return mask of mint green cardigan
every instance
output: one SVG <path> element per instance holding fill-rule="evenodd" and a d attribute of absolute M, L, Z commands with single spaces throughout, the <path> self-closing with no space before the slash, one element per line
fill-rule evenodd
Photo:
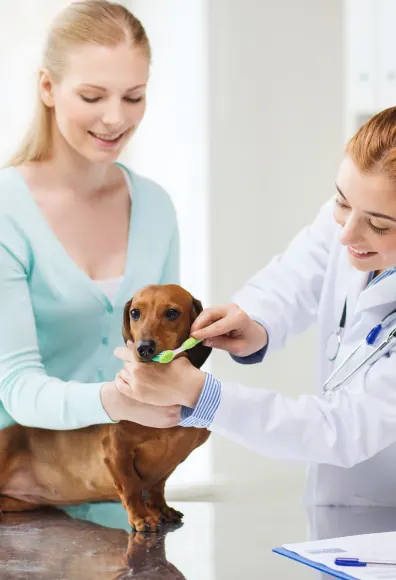
<path fill-rule="evenodd" d="M 147 284 L 177 283 L 179 276 L 179 251 L 177 222 L 174 208 L 168 195 L 158 184 L 127 169 L 132 185 L 132 206 L 126 266 L 123 281 L 112 305 L 94 281 L 84 273 L 68 255 L 48 224 L 21 175 L 14 167 L 0 170 L 0 429 L 15 423 L 35 427 L 64 430 L 112 422 L 100 402 L 100 389 L 103 382 L 112 380 L 123 363 L 113 355 L 114 347 L 123 344 L 122 332 L 122 317 L 124 304 L 132 297 L 135 291 Z"/>

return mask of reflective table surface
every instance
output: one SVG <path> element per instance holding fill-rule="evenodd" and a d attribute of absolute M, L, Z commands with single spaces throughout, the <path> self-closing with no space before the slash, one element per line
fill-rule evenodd
<path fill-rule="evenodd" d="M 87 504 L 65 510 L 47 509 L 30 513 L 6 514 L 0 524 L 0 580 L 117 580 L 133 578 L 143 580 L 256 580 L 266 578 L 324 579 L 329 577 L 312 569 L 272 553 L 272 548 L 285 543 L 345 535 L 396 530 L 396 508 L 312 508 L 305 511 L 294 498 L 274 499 L 253 496 L 246 498 L 212 502 L 169 502 L 185 514 L 184 523 L 177 527 L 171 525 L 158 534 L 131 533 L 124 510 L 120 504 Z"/>

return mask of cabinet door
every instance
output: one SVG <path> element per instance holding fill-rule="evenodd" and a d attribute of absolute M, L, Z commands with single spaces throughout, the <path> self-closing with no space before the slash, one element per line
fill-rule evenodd
<path fill-rule="evenodd" d="M 376 70 L 376 45 L 375 9 L 377 0 L 347 0 L 345 6 L 346 10 L 345 19 L 345 36 L 347 60 L 346 70 L 348 107 L 358 114 L 372 114 L 378 110 Z"/>
<path fill-rule="evenodd" d="M 378 52 L 378 63 L 379 77 L 378 81 L 379 91 L 379 108 L 382 109 L 396 105 L 396 0 L 378 0 L 378 43 L 379 47 Z"/>

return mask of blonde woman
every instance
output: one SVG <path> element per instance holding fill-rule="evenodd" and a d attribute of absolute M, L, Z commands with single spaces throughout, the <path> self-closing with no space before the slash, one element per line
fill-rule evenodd
<path fill-rule="evenodd" d="M 68 5 L 54 21 L 47 40 L 38 81 L 38 100 L 34 119 L 19 149 L 0 174 L 0 429 L 14 423 L 49 429 L 71 429 L 123 419 L 150 425 L 172 426 L 178 424 L 179 408 L 151 406 L 134 401 L 119 393 L 113 381 L 121 363 L 113 355 L 114 347 L 122 342 L 122 308 L 136 289 L 148 283 L 178 282 L 178 233 L 175 212 L 169 197 L 159 185 L 115 162 L 144 116 L 150 60 L 150 46 L 142 25 L 125 7 L 102 0 L 85 0 Z"/>

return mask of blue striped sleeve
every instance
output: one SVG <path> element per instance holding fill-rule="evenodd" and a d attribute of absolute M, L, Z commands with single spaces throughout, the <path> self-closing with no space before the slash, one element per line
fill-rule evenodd
<path fill-rule="evenodd" d="M 181 420 L 179 425 L 183 427 L 191 427 L 206 428 L 212 423 L 213 419 L 221 400 L 221 383 L 217 378 L 213 377 L 210 373 L 206 373 L 205 383 L 195 409 L 188 408 L 183 406 L 181 409 Z"/>
<path fill-rule="evenodd" d="M 233 360 L 241 364 L 254 364 L 261 363 L 263 360 L 265 355 L 268 348 L 268 344 L 267 344 L 259 350 L 252 354 L 247 356 L 242 357 L 231 354 L 230 355 Z"/>
<path fill-rule="evenodd" d="M 240 364 L 254 364 L 261 363 L 265 356 L 269 343 L 269 336 L 267 331 L 267 344 L 259 350 L 247 356 L 242 357 L 231 354 L 230 355 L 232 359 Z M 265 323 L 259 318 L 252 316 L 250 318 L 265 328 Z"/>

